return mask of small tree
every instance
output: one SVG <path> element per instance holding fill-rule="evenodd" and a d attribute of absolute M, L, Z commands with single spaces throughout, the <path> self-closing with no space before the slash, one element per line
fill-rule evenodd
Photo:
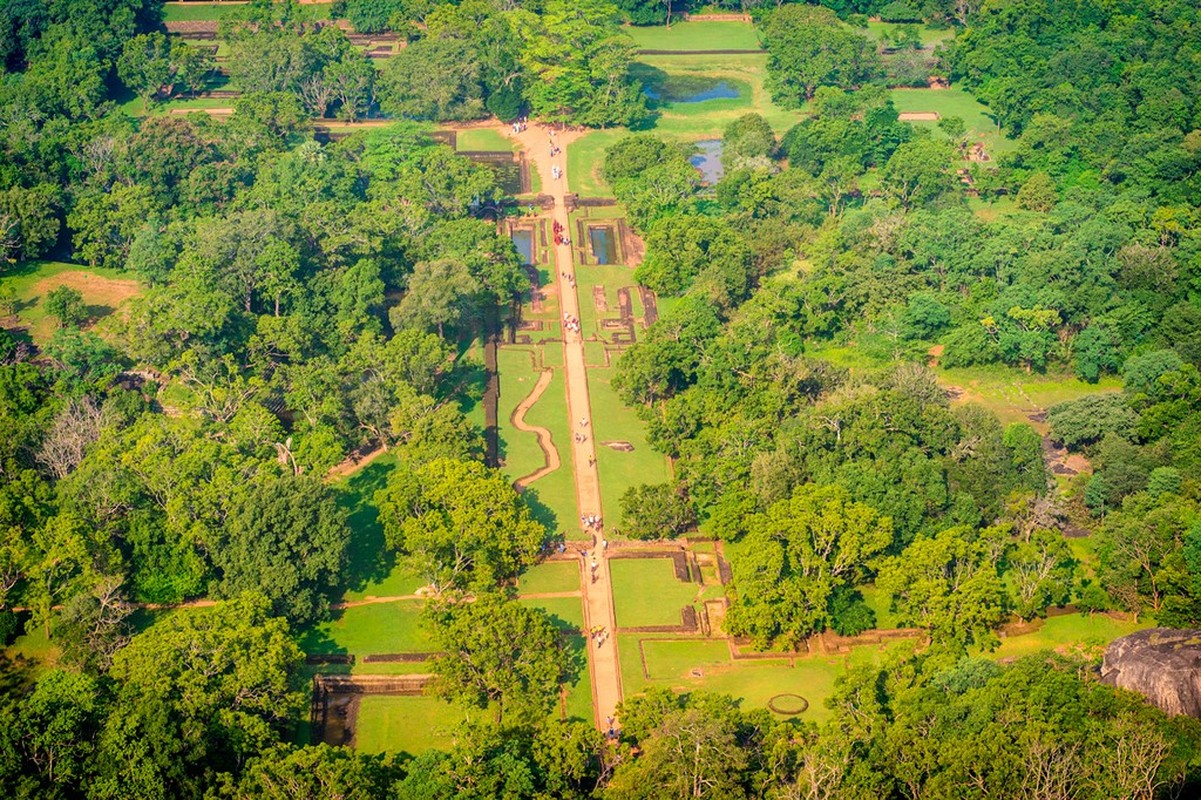
<path fill-rule="evenodd" d="M 46 314 L 56 318 L 60 328 L 78 328 L 87 318 L 87 308 L 83 301 L 83 295 L 78 291 L 66 286 L 59 286 L 48 293 L 45 298 L 44 305 Z"/>

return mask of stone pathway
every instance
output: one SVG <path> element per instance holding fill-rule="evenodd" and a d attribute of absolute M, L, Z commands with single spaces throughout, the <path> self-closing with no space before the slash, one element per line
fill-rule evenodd
<path fill-rule="evenodd" d="M 622 698 L 621 677 L 615 635 L 616 626 L 608 561 L 603 554 L 597 559 L 596 582 L 590 581 L 590 566 L 594 554 L 601 551 L 595 536 L 581 572 L 584 599 L 586 628 L 604 627 L 610 634 L 600 647 L 589 638 L 589 659 L 594 701 L 595 722 L 605 730 L 609 717 L 616 717 L 616 707 Z M 579 515 L 601 515 L 602 511 L 582 334 L 563 328 L 563 343 L 569 419 L 573 433 L 571 452 Z M 569 220 L 565 205 L 567 191 L 566 154 L 568 146 L 579 133 L 554 131 L 553 142 L 561 151 L 556 157 L 551 157 L 551 128 L 534 124 L 519 134 L 514 134 L 511 127 L 503 125 L 497 128 L 504 135 L 517 141 L 524 148 L 528 162 L 536 167 L 542 179 L 542 193 L 554 198 L 552 217 L 570 235 Z M 579 297 L 574 282 L 575 267 L 571 245 L 555 245 L 555 279 L 558 284 L 561 314 L 580 319 Z M 562 170 L 558 179 L 552 177 L 552 164 Z M 574 433 L 585 433 L 585 442 L 574 441 Z"/>

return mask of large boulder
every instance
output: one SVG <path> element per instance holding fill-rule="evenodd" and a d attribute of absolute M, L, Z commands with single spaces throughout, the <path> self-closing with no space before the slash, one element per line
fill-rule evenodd
<path fill-rule="evenodd" d="M 1113 641 L 1107 649 L 1103 660 L 1101 677 L 1104 682 L 1140 693 L 1156 706 L 1171 715 L 1185 714 L 1201 719 L 1201 630 L 1156 628 L 1137 632 Z"/>

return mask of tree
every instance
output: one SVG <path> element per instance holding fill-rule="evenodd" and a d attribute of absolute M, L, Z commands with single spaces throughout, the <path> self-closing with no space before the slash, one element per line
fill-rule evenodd
<path fill-rule="evenodd" d="M 469 602 L 447 604 L 433 609 L 430 618 L 434 638 L 445 654 L 435 658 L 434 667 L 437 679 L 433 689 L 437 694 L 483 710 L 493 710 L 496 725 L 536 722 L 546 717 L 558 703 L 561 683 L 580 665 L 570 663 L 562 647 L 558 631 L 545 612 L 507 600 L 493 593 L 486 593 Z"/>
<path fill-rule="evenodd" d="M 119 184 L 107 192 L 90 192 L 78 198 L 74 207 L 68 216 L 68 227 L 75 231 L 73 241 L 77 254 L 90 265 L 118 269 L 123 267 L 135 236 L 153 209 L 151 188 L 141 184 L 129 185 Z"/>
<path fill-rule="evenodd" d="M 1040 212 L 1049 212 L 1058 201 L 1058 191 L 1052 178 L 1044 172 L 1036 172 L 1022 185 L 1017 194 L 1016 201 L 1019 208 Z"/>
<path fill-rule="evenodd" d="M 535 562 L 545 536 L 545 529 L 533 519 L 525 503 L 503 476 L 477 463 L 438 459 L 417 467 L 396 469 L 376 498 L 388 544 L 404 556 L 436 591 L 459 590 L 492 591 Z"/>
<path fill-rule="evenodd" d="M 83 301 L 83 295 L 77 290 L 64 285 L 51 290 L 45 295 L 44 306 L 46 314 L 57 319 L 60 328 L 78 328 L 88 317 L 87 308 Z"/>
<path fill-rule="evenodd" d="M 105 576 L 91 592 L 79 594 L 70 599 L 62 611 L 55 627 L 55 637 L 63 648 L 63 657 L 69 663 L 88 671 L 104 672 L 111 666 L 113 655 L 128 643 L 130 631 L 128 620 L 134 609 L 121 595 L 121 579 Z"/>
<path fill-rule="evenodd" d="M 624 521 L 624 534 L 636 539 L 652 539 L 673 538 L 686 532 L 697 522 L 695 509 L 687 494 L 686 487 L 677 482 L 630 487 L 621 497 L 621 510 Z"/>
<path fill-rule="evenodd" d="M 10 261 L 18 259 L 32 259 L 44 254 L 57 239 L 61 225 L 56 209 L 59 193 L 58 188 L 46 182 L 30 188 L 15 186 L 0 191 L 0 261 Z"/>
<path fill-rule="evenodd" d="M 387 61 L 380 78 L 380 106 L 385 112 L 408 119 L 427 120 L 467 120 L 480 118 L 485 115 L 480 63 L 474 59 L 471 43 L 458 38 L 424 38 L 411 44 Z"/>
<path fill-rule="evenodd" d="M 405 295 L 401 302 L 388 313 L 394 327 L 398 329 L 410 328 L 423 331 L 435 328 L 441 338 L 444 334 L 444 326 L 457 324 L 464 311 L 472 306 L 481 287 L 463 263 L 450 259 L 441 259 L 431 262 L 420 262 L 414 266 L 413 272 L 408 278 Z"/>
<path fill-rule="evenodd" d="M 1077 400 L 1064 402 L 1051 407 L 1048 411 L 1048 420 L 1054 437 L 1072 449 L 1084 447 L 1097 443 L 1109 432 L 1128 438 L 1132 436 L 1138 424 L 1138 414 L 1129 407 L 1126 397 L 1115 393 L 1104 393 L 1085 396 Z"/>
<path fill-rule="evenodd" d="M 378 754 L 368 755 L 347 747 L 333 747 L 323 743 L 297 748 L 281 746 L 266 751 L 246 766 L 235 788 L 227 795 L 233 800 L 291 800 L 302 797 L 318 800 L 375 800 L 386 796 L 392 783 L 400 777 L 401 771 L 390 758 Z"/>
<path fill-rule="evenodd" d="M 96 776 L 88 790 L 92 796 L 106 800 L 122 797 L 200 796 L 218 772 L 235 772 L 240 764 L 277 743 L 280 732 L 302 714 L 308 703 L 300 670 L 302 655 L 282 619 L 270 616 L 270 602 L 262 595 L 245 595 L 200 612 L 172 614 L 133 638 L 128 646 L 115 655 L 110 675 L 118 682 L 116 702 L 104 726 L 95 760 Z"/>
<path fill-rule="evenodd" d="M 934 644 L 960 650 L 973 643 L 990 643 L 993 639 L 992 631 L 1005 619 L 1005 597 L 993 544 L 1001 531 L 989 528 L 979 533 L 959 526 L 945 530 L 932 537 L 919 537 L 899 555 L 881 561 L 876 585 L 891 596 L 903 624 L 912 624 L 926 629 Z"/>
<path fill-rule="evenodd" d="M 741 546 L 731 561 L 737 593 L 728 613 L 727 624 L 733 633 L 752 636 L 761 647 L 782 639 L 793 647 L 810 634 L 824 630 L 830 623 L 830 606 L 836 590 L 852 587 L 866 579 L 869 562 L 893 542 L 892 521 L 865 504 L 854 502 L 844 487 L 806 484 L 793 491 L 792 496 L 772 504 L 765 513 L 753 515 L 746 520 L 745 548 Z"/>
<path fill-rule="evenodd" d="M 880 68 L 874 46 L 865 38 L 844 27 L 833 12 L 825 8 L 801 5 L 785 5 L 772 12 L 764 25 L 762 36 L 768 52 L 768 87 L 776 101 L 787 107 L 795 107 L 812 98 L 819 86 L 834 86 L 845 89 L 854 88 L 873 77 Z"/>
<path fill-rule="evenodd" d="M 298 624 L 310 622 L 321 616 L 327 606 L 327 596 L 341 581 L 349 538 L 345 511 L 338 506 L 331 490 L 315 477 L 292 476 L 259 481 L 230 500 L 228 515 L 215 540 L 210 543 L 210 554 L 221 575 L 217 590 L 222 597 L 233 597 L 250 590 L 261 590 L 271 601 L 273 611 Z"/>
<path fill-rule="evenodd" d="M 1045 611 L 1051 605 L 1063 606 L 1067 603 L 1073 587 L 1074 559 L 1063 535 L 1055 531 L 1040 529 L 1033 532 L 1026 540 L 1018 542 L 1011 553 L 1006 557 L 1006 571 L 1013 581 L 1014 609 L 1022 619 L 1029 620 Z"/>
<path fill-rule="evenodd" d="M 723 131 L 721 157 L 723 165 L 727 171 L 748 168 L 763 168 L 772 166 L 771 159 L 776 147 L 774 131 L 762 116 L 754 113 L 750 113 L 740 117 L 729 124 Z"/>
<path fill-rule="evenodd" d="M 901 144 L 888 160 L 882 173 L 882 182 L 886 190 L 907 209 L 913 206 L 932 203 L 954 190 L 955 180 L 951 170 L 951 154 L 945 143 L 927 139 Z"/>
<path fill-rule="evenodd" d="M 0 717 L 5 723 L 0 729 L 0 750 L 7 757 L 0 760 L 0 774 L 5 780 L 7 790 L 17 797 L 70 797 L 73 789 L 87 784 L 88 762 L 93 753 L 104 712 L 104 697 L 97 680 L 90 676 L 62 670 L 51 670 L 44 673 L 18 705 L 0 710 Z"/>
<path fill-rule="evenodd" d="M 598 127 L 634 124 L 646 115 L 645 97 L 628 73 L 635 54 L 634 44 L 618 27 L 619 17 L 616 8 L 604 0 L 582 0 L 578 2 L 550 0 L 538 17 L 528 12 L 514 16 L 515 26 L 523 43 L 521 61 L 530 79 L 525 92 L 532 113 L 553 122 Z"/>

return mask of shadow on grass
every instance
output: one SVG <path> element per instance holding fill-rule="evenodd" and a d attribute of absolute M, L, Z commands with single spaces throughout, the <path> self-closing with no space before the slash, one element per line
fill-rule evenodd
<path fill-rule="evenodd" d="M 347 563 L 340 592 L 363 590 L 369 582 L 382 580 L 391 572 L 396 562 L 395 554 L 388 549 L 373 497 L 375 493 L 385 485 L 393 463 L 376 461 L 350 477 L 343 486 L 338 501 L 349 512 L 348 523 L 350 534 Z"/>
<path fill-rule="evenodd" d="M 543 525 L 547 530 L 548 541 L 557 541 L 561 538 L 559 528 L 561 524 L 553 510 L 542 501 L 537 488 L 533 487 L 528 487 L 520 494 L 529 509 L 534 520 Z"/>

